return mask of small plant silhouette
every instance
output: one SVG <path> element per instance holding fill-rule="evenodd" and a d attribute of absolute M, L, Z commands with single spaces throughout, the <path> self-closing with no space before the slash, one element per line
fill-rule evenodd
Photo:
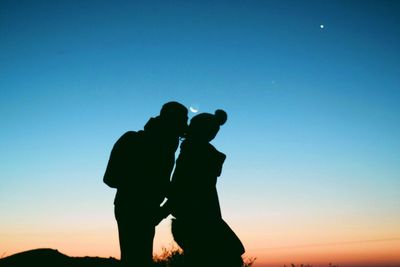
<path fill-rule="evenodd" d="M 164 247 L 163 246 L 161 254 L 158 255 L 154 257 L 154 266 L 157 267 L 185 267 L 184 253 L 183 252 L 180 248 L 174 245 L 171 245 L 169 249 L 168 249 Z M 256 259 L 255 257 L 247 257 L 243 259 L 243 267 L 251 267 L 254 263 Z"/>
<path fill-rule="evenodd" d="M 292 267 L 312 267 L 312 265 L 307 264 L 303 264 L 297 265 L 293 263 L 289 266 Z M 329 263 L 328 267 L 338 267 L 338 265 L 334 265 L 331 263 Z M 284 267 L 287 267 L 285 264 Z"/>
<path fill-rule="evenodd" d="M 243 267 L 249 267 L 253 265 L 257 258 L 255 257 L 247 257 L 243 259 L 244 265 L 243 263 Z"/>
<path fill-rule="evenodd" d="M 163 246 L 161 254 L 154 257 L 154 262 L 156 267 L 184 267 L 184 256 L 183 251 L 179 248 L 173 245 L 170 245 L 172 246 L 168 249 L 164 247 Z"/>

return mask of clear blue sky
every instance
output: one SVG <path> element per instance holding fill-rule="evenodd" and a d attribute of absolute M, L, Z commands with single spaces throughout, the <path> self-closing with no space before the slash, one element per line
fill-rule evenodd
<path fill-rule="evenodd" d="M 0 112 L 1 120 L 0 143 L 0 209 L 2 213 L 0 233 L 15 233 L 9 229 L 17 225 L 26 232 L 40 225 L 58 226 L 67 214 L 81 225 L 91 220 L 86 211 L 95 211 L 96 216 L 113 226 L 112 211 L 113 191 L 101 183 L 102 176 L 112 144 L 124 131 L 141 129 L 149 117 L 157 115 L 162 103 L 172 100 L 199 107 L 200 112 L 212 112 L 219 107 L 227 111 L 230 118 L 213 144 L 228 156 L 219 185 L 223 212 L 251 249 L 331 241 L 330 237 L 319 239 L 320 233 L 306 223 L 313 221 L 323 225 L 327 217 L 337 218 L 338 226 L 330 226 L 340 241 L 399 237 L 400 207 L 400 3 L 396 1 L 21 1 L 0 0 Z M 274 222 L 289 230 L 294 226 L 306 229 L 304 238 L 299 234 L 292 239 L 268 234 L 268 229 L 274 229 Z M 344 230 L 349 222 L 367 229 L 393 229 L 386 232 L 371 230 L 352 235 Z M 30 218 L 33 226 L 27 226 L 20 221 L 23 217 Z M 251 232 L 251 227 L 266 233 L 260 236 Z M 17 250 L 14 244 L 5 250 Z M 77 226 L 72 223 L 65 233 Z M 102 254 L 88 250 L 87 254 Z"/>

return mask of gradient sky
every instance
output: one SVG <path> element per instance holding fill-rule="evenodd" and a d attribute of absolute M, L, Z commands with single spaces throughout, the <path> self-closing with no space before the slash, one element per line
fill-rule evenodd
<path fill-rule="evenodd" d="M 242 240 L 250 257 L 257 257 L 256 266 L 279 266 L 293 262 L 327 266 L 331 262 L 344 266 L 348 263 L 400 264 L 400 36 L 400 1 L 101 1 L 0 1 L 0 256 L 40 247 L 50 247 L 72 256 L 119 256 L 116 222 L 113 216 L 114 191 L 101 182 L 112 145 L 124 131 L 141 129 L 149 117 L 157 115 L 162 104 L 173 99 L 208 113 L 222 107 L 230 117 L 213 143 L 227 158 L 218 186 L 223 216 Z M 154 248 L 156 252 L 172 243 L 168 219 L 158 226 Z"/>

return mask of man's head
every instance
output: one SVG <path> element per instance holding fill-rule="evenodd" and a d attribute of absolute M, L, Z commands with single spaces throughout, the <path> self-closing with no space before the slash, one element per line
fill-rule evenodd
<path fill-rule="evenodd" d="M 168 131 L 169 130 L 174 134 L 178 136 L 183 136 L 186 131 L 187 127 L 188 115 L 188 109 L 183 105 L 177 102 L 173 101 L 166 103 L 162 106 L 159 117 L 168 127 Z"/>

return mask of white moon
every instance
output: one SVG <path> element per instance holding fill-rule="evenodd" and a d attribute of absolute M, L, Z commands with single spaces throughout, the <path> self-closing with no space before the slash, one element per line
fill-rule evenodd
<path fill-rule="evenodd" d="M 190 106 L 190 108 L 189 108 L 191 112 L 196 113 L 200 110 L 196 107 Z"/>
<path fill-rule="evenodd" d="M 320 26 L 321 30 L 322 29 L 325 27 L 322 23 Z"/>

